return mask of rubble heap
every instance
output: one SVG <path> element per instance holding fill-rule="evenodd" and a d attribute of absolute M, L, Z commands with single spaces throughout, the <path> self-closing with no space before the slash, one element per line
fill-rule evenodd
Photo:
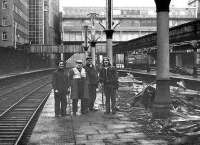
<path fill-rule="evenodd" d="M 200 95 L 198 91 L 188 89 L 184 86 L 184 82 L 177 82 L 177 86 L 170 86 L 170 95 L 171 99 L 170 108 L 171 115 L 168 119 L 162 120 L 164 119 L 156 119 L 152 118 L 152 114 L 151 109 L 155 98 L 156 86 L 155 82 L 148 84 L 136 79 L 131 75 L 129 74 L 125 77 L 119 77 L 119 88 L 118 107 L 119 111 L 123 111 L 128 113 L 133 120 L 136 120 L 142 123 L 144 131 L 151 137 L 159 136 L 169 141 L 169 144 L 188 144 L 186 145 L 200 144 Z"/>

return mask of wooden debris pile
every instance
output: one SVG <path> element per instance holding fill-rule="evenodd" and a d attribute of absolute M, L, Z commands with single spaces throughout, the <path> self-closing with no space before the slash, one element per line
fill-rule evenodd
<path fill-rule="evenodd" d="M 188 144 L 186 145 L 200 144 L 200 96 L 199 92 L 194 90 L 190 90 L 184 87 L 184 83 L 178 82 L 176 86 L 170 86 L 170 94 L 171 100 L 170 107 L 170 111 L 172 115 L 167 119 L 153 119 L 151 110 L 155 96 L 156 88 L 155 83 L 149 84 L 148 85 L 134 82 L 132 78 L 128 77 L 129 78 L 123 77 L 125 78 L 120 78 L 120 83 L 118 103 L 118 107 L 120 111 L 125 111 L 129 113 L 131 118 L 135 120 L 139 121 L 144 124 L 144 128 L 150 133 L 148 134 L 153 134 L 160 135 L 169 140 L 171 144 Z M 154 137 L 156 136 L 151 136 Z"/>

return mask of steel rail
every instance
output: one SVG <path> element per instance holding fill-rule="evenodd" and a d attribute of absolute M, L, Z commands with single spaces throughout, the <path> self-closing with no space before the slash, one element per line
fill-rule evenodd
<path fill-rule="evenodd" d="M 33 113 L 31 117 L 30 117 L 28 122 L 26 124 L 24 128 L 21 132 L 19 136 L 14 145 L 18 145 L 18 144 L 22 138 L 29 125 L 31 124 L 31 122 L 35 116 L 36 116 L 39 111 L 40 108 L 41 110 L 41 108 L 44 104 L 48 98 L 51 92 L 51 90 L 47 95 L 47 96 L 43 98 L 43 99 L 39 105 Z"/>
<path fill-rule="evenodd" d="M 1 118 L 2 116 L 3 118 L 3 114 L 4 115 L 14 107 L 21 102 L 26 98 L 37 91 L 38 90 L 43 87 L 47 85 L 48 84 L 49 84 L 49 82 L 45 84 L 44 84 L 38 87 L 29 93 L 27 94 L 15 103 L 11 106 L 5 110 L 5 111 L 0 114 L 0 120 Z"/>
<path fill-rule="evenodd" d="M 0 126 L 0 130 L 1 130 L 3 134 L 5 131 L 6 130 L 7 135 L 1 134 L 2 140 L 0 138 L 0 143 L 6 143 L 10 144 L 14 142 L 14 144 L 18 144 L 21 140 L 25 132 L 31 123 L 31 122 L 37 114 L 38 111 L 45 102 L 45 100 L 47 100 L 49 94 L 49 90 L 47 95 L 44 97 L 43 98 L 42 94 L 44 91 L 37 91 L 46 86 L 48 86 L 49 82 L 46 83 L 41 85 L 29 93 L 27 94 L 18 101 L 11 106 L 3 112 L 0 116 L 0 121 L 1 125 Z M 26 107 L 26 105 L 33 99 L 37 100 L 35 101 L 37 102 L 32 103 L 33 105 L 34 106 Z M 18 112 L 19 113 L 25 113 L 21 116 L 19 116 Z M 17 105 L 22 105 L 20 104 L 25 104 L 25 106 L 18 106 L 17 108 Z M 36 95 L 40 97 L 35 98 L 35 94 Z M 8 115 L 7 118 L 4 116 Z M 29 96 L 33 96 L 31 97 L 29 99 Z M 14 113 L 13 115 L 12 117 L 12 113 Z M 16 126 L 16 122 L 18 123 Z M 41 93 L 40 95 L 37 94 Z M 8 140 L 10 139 L 11 141 Z M 13 129 L 13 133 L 12 131 Z"/>
<path fill-rule="evenodd" d="M 0 98 L 1 97 L 8 94 L 13 92 L 14 91 L 19 90 L 24 87 L 28 85 L 32 85 L 31 84 L 36 82 L 39 81 L 44 78 L 44 79 L 48 77 L 49 76 L 46 76 L 35 80 L 34 81 L 25 83 L 21 86 L 17 87 L 2 94 L 0 94 Z M 5 89 L 7 88 L 3 88 L 2 90 Z M 0 88 L 0 90 L 1 90 L 1 89 Z"/>

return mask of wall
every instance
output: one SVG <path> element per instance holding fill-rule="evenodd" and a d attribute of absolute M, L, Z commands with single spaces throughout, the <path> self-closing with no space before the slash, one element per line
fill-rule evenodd
<path fill-rule="evenodd" d="M 6 48 L 0 48 L 0 74 L 10 73 L 22 71 L 28 71 L 30 70 L 44 68 L 51 67 L 52 63 L 50 59 L 50 56 L 48 56 L 40 54 L 28 54 L 27 52 L 23 51 L 16 51 L 12 49 Z"/>

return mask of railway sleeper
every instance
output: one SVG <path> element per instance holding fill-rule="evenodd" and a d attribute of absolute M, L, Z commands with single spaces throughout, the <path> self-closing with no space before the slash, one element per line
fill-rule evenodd
<path fill-rule="evenodd" d="M 3 145 L 13 145 L 15 143 L 15 139 L 5 138 L 1 139 L 0 140 L 0 144 Z"/>
<path fill-rule="evenodd" d="M 18 134 L 8 134 L 6 135 L 0 135 L 0 139 L 5 138 L 9 138 L 10 139 L 19 137 L 18 136 Z"/>
<path fill-rule="evenodd" d="M 14 124 L 16 126 L 20 126 L 25 124 L 23 123 L 0 123 L 0 127 L 3 126 L 9 126 Z"/>
<path fill-rule="evenodd" d="M 20 132 L 21 130 L 21 128 L 2 128 L 1 127 L 0 132 L 9 132 L 7 131 L 12 132 Z"/>

